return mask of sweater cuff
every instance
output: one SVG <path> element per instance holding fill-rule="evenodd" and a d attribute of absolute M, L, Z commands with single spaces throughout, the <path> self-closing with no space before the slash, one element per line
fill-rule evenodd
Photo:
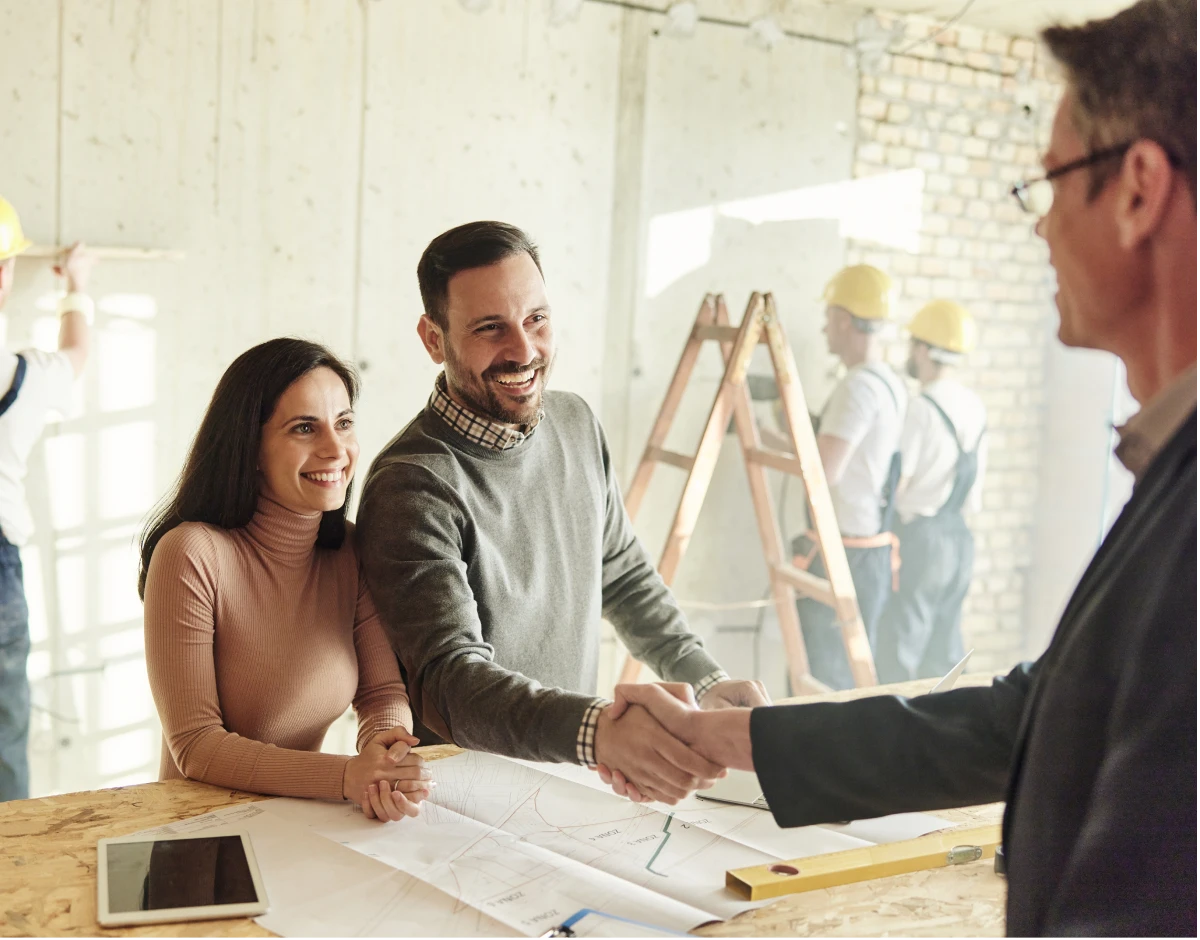
<path fill-rule="evenodd" d="M 340 766 L 331 764 L 331 770 L 328 783 L 328 791 L 321 797 L 329 800 L 340 801 L 345 799 L 344 790 L 346 769 L 351 758 L 345 757 Z"/>
<path fill-rule="evenodd" d="M 358 728 L 356 740 L 356 747 L 358 754 L 375 735 L 396 727 L 404 727 L 412 732 L 414 725 L 413 715 L 406 699 L 403 703 L 390 702 L 381 708 L 366 710 L 358 716 Z"/>
<path fill-rule="evenodd" d="M 717 672 L 723 672 L 719 664 L 701 647 L 697 647 L 684 657 L 667 668 L 661 677 L 664 681 L 677 682 L 685 682 L 694 688 Z"/>

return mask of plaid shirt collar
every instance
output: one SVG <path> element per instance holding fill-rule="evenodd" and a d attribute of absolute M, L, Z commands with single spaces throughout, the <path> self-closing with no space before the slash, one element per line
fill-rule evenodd
<path fill-rule="evenodd" d="M 449 426 L 472 442 L 499 451 L 504 451 L 518 446 L 531 436 L 545 415 L 541 408 L 531 423 L 516 427 L 497 422 L 459 404 L 449 396 L 446 387 L 445 372 L 439 374 L 429 405 Z"/>

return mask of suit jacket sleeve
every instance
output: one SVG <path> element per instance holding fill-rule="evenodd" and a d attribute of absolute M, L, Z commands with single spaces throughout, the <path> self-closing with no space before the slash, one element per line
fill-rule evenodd
<path fill-rule="evenodd" d="M 754 766 L 778 825 L 792 827 L 993 802 L 1004 799 L 1012 756 L 1029 690 L 1039 663 L 1024 663 L 986 687 L 969 688 L 918 697 L 880 696 L 847 702 L 786 705 L 755 709 L 750 716 Z"/>

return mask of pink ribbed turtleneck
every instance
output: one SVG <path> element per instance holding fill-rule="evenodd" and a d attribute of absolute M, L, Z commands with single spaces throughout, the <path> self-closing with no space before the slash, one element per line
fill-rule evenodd
<path fill-rule="evenodd" d="M 243 529 L 227 530 L 199 523 L 184 523 L 165 535 L 154 551 L 145 586 L 146 667 L 165 736 L 159 779 L 185 777 L 223 786 L 272 795 L 340 799 L 347 756 L 319 753 L 327 729 L 352 703 L 359 718 L 358 748 L 376 732 L 400 725 L 411 728 L 411 712 L 398 667 L 359 571 L 351 526 L 341 550 L 315 548 L 321 515 L 299 515 L 262 496 L 251 522 Z"/>

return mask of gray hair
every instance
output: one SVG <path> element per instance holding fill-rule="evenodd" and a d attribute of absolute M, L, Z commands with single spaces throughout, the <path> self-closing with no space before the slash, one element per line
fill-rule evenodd
<path fill-rule="evenodd" d="M 1110 18 L 1091 21 L 1076 27 L 1056 26 L 1043 30 L 1042 37 L 1049 52 L 1065 70 L 1067 81 L 1076 98 L 1072 119 L 1083 140 L 1093 151 L 1144 138 L 1156 142 L 1186 175 L 1194 202 L 1196 194 L 1196 134 L 1197 0 L 1143 0 Z M 1115 159 L 1091 167 L 1094 195 L 1120 166 Z"/>

